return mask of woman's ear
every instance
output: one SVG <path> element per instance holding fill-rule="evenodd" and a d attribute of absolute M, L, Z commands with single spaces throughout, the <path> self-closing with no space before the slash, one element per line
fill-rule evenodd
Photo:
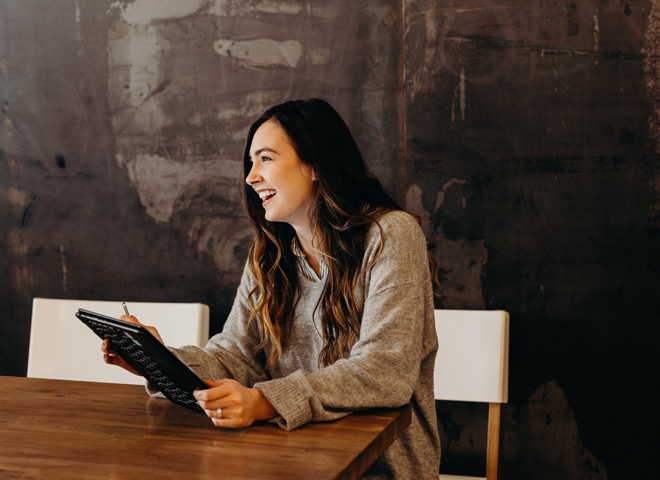
<path fill-rule="evenodd" d="M 318 179 L 317 173 L 316 173 L 315 169 L 312 169 L 312 179 L 313 181 L 317 181 Z"/>

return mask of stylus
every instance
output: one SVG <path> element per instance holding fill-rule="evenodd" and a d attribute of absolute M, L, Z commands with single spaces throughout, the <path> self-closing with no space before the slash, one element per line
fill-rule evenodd
<path fill-rule="evenodd" d="M 122 305 L 125 312 L 126 316 L 129 316 L 130 318 L 130 314 L 127 307 L 125 302 L 123 302 Z"/>

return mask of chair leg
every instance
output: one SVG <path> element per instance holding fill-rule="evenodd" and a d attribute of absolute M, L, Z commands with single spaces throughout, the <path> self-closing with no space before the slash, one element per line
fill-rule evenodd
<path fill-rule="evenodd" d="M 486 480 L 495 480 L 502 479 L 501 472 L 501 460 L 504 445 L 503 440 L 502 415 L 501 403 L 489 403 L 488 437 L 487 448 L 487 457 Z"/>

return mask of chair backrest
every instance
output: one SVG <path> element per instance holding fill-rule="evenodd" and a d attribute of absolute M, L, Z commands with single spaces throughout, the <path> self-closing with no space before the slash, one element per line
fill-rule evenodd
<path fill-rule="evenodd" d="M 497 480 L 501 473 L 501 461 L 504 443 L 503 436 L 503 416 L 501 404 L 508 402 L 508 361 L 509 339 L 509 314 L 503 311 L 435 310 L 436 329 L 439 345 L 435 365 L 434 376 L 435 398 L 439 400 L 482 402 L 489 402 L 487 451 L 486 460 L 486 480 Z M 454 480 L 460 478 L 469 478 L 440 474 L 440 480 Z"/>
<path fill-rule="evenodd" d="M 74 315 L 81 308 L 117 318 L 124 313 L 120 302 L 69 300 L 34 298 L 33 305 L 27 377 L 133 384 L 144 384 L 144 379 L 119 368 L 104 363 L 100 339 Z M 199 303 L 190 304 L 129 302 L 127 304 L 131 315 L 137 317 L 143 324 L 156 327 L 166 345 L 177 347 L 188 345 L 204 346 L 209 338 L 209 307 Z"/>
<path fill-rule="evenodd" d="M 506 311 L 435 310 L 436 329 L 439 345 L 435 363 L 434 381 L 435 399 L 442 400 L 469 401 L 495 403 L 506 403 L 508 399 L 508 363 L 509 315 Z"/>

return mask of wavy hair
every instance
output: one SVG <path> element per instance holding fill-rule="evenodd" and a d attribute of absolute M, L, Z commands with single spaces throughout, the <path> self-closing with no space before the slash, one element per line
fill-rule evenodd
<path fill-rule="evenodd" d="M 346 356 L 359 337 L 362 317 L 362 311 L 355 297 L 355 290 L 361 273 L 371 266 L 362 266 L 367 231 L 374 223 L 379 229 L 378 218 L 389 211 L 402 210 L 384 190 L 377 178 L 368 171 L 358 147 L 342 117 L 323 99 L 289 101 L 268 109 L 251 126 L 248 132 L 243 159 L 243 179 L 247 178 L 251 168 L 250 151 L 253 138 L 259 127 L 268 121 L 276 122 L 286 133 L 300 160 L 314 169 L 318 180 L 315 184 L 313 205 L 310 218 L 314 233 L 328 270 L 327 279 L 315 311 L 320 307 L 320 330 L 323 340 L 323 348 L 319 355 L 319 365 L 327 366 Z M 250 320 L 257 319 L 263 332 L 261 343 L 255 347 L 255 352 L 270 350 L 267 362 L 269 369 L 281 355 L 288 339 L 288 327 L 293 319 L 299 284 L 296 256 L 290 251 L 295 230 L 287 223 L 267 221 L 260 197 L 251 186 L 244 184 L 243 195 L 247 215 L 255 230 L 254 240 L 249 252 L 248 267 L 256 283 L 248 298 L 253 311 Z M 433 278 L 437 281 L 437 265 L 434 257 L 429 254 L 429 262 Z"/>

